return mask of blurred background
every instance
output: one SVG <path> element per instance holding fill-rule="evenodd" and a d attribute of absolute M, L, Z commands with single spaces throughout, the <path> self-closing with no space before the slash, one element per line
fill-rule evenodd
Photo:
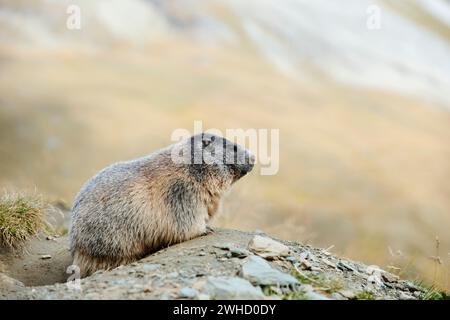
<path fill-rule="evenodd" d="M 450 0 L 400 0 L 327 0 L 95 0 L 0 0 L 0 187 L 39 191 L 51 201 L 64 201 L 69 206 L 82 184 L 100 169 L 111 163 L 144 155 L 169 144 L 172 131 L 177 128 L 193 129 L 194 120 L 202 120 L 205 128 L 270 128 L 280 129 L 280 170 L 276 176 L 262 176 L 256 171 L 236 185 L 225 201 L 223 213 L 215 225 L 246 230 L 259 229 L 281 238 L 301 241 L 331 249 L 334 253 L 380 266 L 405 277 L 448 289 L 450 283 Z M 81 9 L 81 29 L 67 29 L 68 7 L 73 3 Z M 371 24 L 378 16 L 380 24 Z"/>

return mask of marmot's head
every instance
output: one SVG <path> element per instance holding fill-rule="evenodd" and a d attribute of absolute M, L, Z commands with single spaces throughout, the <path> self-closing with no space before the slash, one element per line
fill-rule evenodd
<path fill-rule="evenodd" d="M 222 137 L 213 134 L 205 133 L 201 133 L 184 140 L 177 145 L 182 149 L 178 148 L 177 155 L 182 156 L 183 163 L 188 166 L 191 174 L 195 175 L 197 180 L 202 181 L 205 179 L 211 179 L 216 181 L 223 187 L 229 186 L 244 176 L 252 170 L 255 162 L 255 157 L 249 151 L 238 145 Z"/>

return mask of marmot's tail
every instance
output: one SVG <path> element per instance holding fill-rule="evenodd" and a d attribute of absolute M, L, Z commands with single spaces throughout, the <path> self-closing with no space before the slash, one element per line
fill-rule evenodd
<path fill-rule="evenodd" d="M 80 276 L 85 277 L 90 275 L 99 270 L 109 270 L 114 268 L 126 262 L 121 260 L 120 261 L 103 258 L 95 258 L 82 252 L 83 251 L 75 250 L 73 252 L 73 265 L 77 266 L 80 270 Z"/>

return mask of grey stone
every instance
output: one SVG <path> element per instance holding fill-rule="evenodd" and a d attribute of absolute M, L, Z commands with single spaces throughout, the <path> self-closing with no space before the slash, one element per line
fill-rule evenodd
<path fill-rule="evenodd" d="M 304 296 L 307 300 L 330 300 L 329 298 L 323 295 L 312 291 L 309 291 L 305 293 Z"/>
<path fill-rule="evenodd" d="M 163 300 L 170 300 L 171 298 L 169 294 L 170 293 L 164 292 L 160 295 L 160 298 L 158 299 Z"/>
<path fill-rule="evenodd" d="M 342 262 L 344 261 L 339 261 L 337 264 L 337 268 L 343 271 L 352 271 L 352 272 L 356 271 L 356 269 L 348 263 Z"/>
<path fill-rule="evenodd" d="M 257 235 L 252 238 L 249 244 L 249 249 L 258 255 L 264 258 L 271 259 L 281 257 L 285 257 L 289 255 L 290 251 L 289 247 L 279 242 L 267 237 Z"/>
<path fill-rule="evenodd" d="M 280 285 L 282 286 L 295 285 L 299 284 L 298 280 L 292 276 L 288 274 L 282 272 L 274 268 L 262 258 L 256 256 L 252 256 L 242 265 L 242 276 L 249 281 L 254 284 L 259 285 Z"/>
<path fill-rule="evenodd" d="M 251 283 L 244 279 L 236 277 L 208 277 L 205 287 L 206 292 L 214 299 L 224 300 L 241 299 L 255 300 L 258 299 L 264 299 L 264 295 L 259 287 L 254 287 Z"/>
<path fill-rule="evenodd" d="M 252 254 L 247 250 L 239 248 L 233 248 L 229 250 L 231 251 L 230 252 L 232 257 L 243 258 L 247 257 L 248 256 Z"/>
<path fill-rule="evenodd" d="M 220 243 L 222 244 L 217 244 L 213 245 L 213 247 L 218 248 L 224 250 L 231 250 L 229 249 L 233 247 L 233 245 L 229 243 Z"/>
<path fill-rule="evenodd" d="M 399 299 L 402 300 L 414 300 L 416 299 L 412 296 L 403 292 L 401 292 L 399 296 Z"/>
<path fill-rule="evenodd" d="M 198 291 L 192 288 L 186 287 L 185 287 L 181 289 L 180 290 L 178 293 L 178 297 L 180 298 L 184 298 L 193 299 L 197 297 L 199 293 Z"/>
<path fill-rule="evenodd" d="M 354 292 L 351 290 L 342 290 L 338 292 L 340 293 L 339 294 L 348 299 L 354 299 L 356 296 L 355 292 Z"/>
<path fill-rule="evenodd" d="M 157 270 L 162 265 L 156 264 L 149 264 L 147 263 L 142 265 L 142 270 L 145 272 L 149 272 Z"/>
<path fill-rule="evenodd" d="M 210 295 L 202 293 L 201 292 L 198 296 L 198 300 L 211 300 L 211 299 Z"/>
<path fill-rule="evenodd" d="M 301 254 L 300 252 L 299 259 L 301 261 L 302 261 L 308 258 L 309 254 L 308 252 L 302 252 Z"/>
<path fill-rule="evenodd" d="M 336 292 L 332 293 L 331 294 L 331 298 L 334 300 L 347 300 L 347 298 L 346 298 L 340 294 Z"/>
<path fill-rule="evenodd" d="M 298 261 L 299 259 L 293 256 L 288 256 L 286 259 L 286 261 L 290 261 L 288 262 L 294 263 Z"/>
<path fill-rule="evenodd" d="M 405 287 L 409 289 L 408 290 L 413 292 L 416 291 L 422 291 L 422 289 L 416 285 L 412 283 L 409 281 L 402 281 L 402 285 L 403 283 Z"/>
<path fill-rule="evenodd" d="M 386 272 L 384 273 L 382 273 L 382 278 L 385 282 L 392 283 L 398 282 L 399 278 L 399 276 Z"/>
<path fill-rule="evenodd" d="M 169 278 L 176 278 L 180 275 L 179 274 L 178 272 L 170 272 L 172 273 L 168 273 L 167 276 Z"/>
<path fill-rule="evenodd" d="M 302 260 L 300 263 L 301 268 L 305 270 L 311 270 L 312 268 L 312 266 L 310 262 L 305 259 L 306 260 Z"/>
<path fill-rule="evenodd" d="M 323 263 L 332 268 L 336 268 L 336 265 L 332 262 L 329 260 L 324 258 L 323 260 L 322 258 Z"/>

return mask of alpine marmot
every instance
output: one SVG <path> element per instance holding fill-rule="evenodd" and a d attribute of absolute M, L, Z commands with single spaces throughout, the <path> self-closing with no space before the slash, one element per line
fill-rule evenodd
<path fill-rule="evenodd" d="M 231 186 L 235 182 L 252 170 L 255 160 L 254 156 L 247 150 L 236 144 L 217 135 L 202 133 L 188 138 L 141 158 L 129 161 L 116 163 L 107 167 L 88 180 L 81 189 L 75 199 L 71 210 L 70 247 L 74 265 L 79 266 L 82 277 L 101 269 L 109 269 L 135 261 L 162 248 L 208 233 L 207 224 L 217 211 L 221 197 Z"/>

